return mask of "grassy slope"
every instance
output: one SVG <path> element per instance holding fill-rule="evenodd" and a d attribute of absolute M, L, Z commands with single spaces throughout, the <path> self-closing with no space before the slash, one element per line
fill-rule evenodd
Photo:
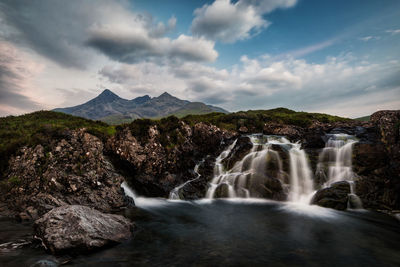
<path fill-rule="evenodd" d="M 181 119 L 192 125 L 198 122 L 206 122 L 211 123 L 225 129 L 237 130 L 241 126 L 250 127 L 258 131 L 262 131 L 264 123 L 269 122 L 273 122 L 286 124 L 290 124 L 302 127 L 306 127 L 311 125 L 313 121 L 327 122 L 345 121 L 350 119 L 318 113 L 297 112 L 284 108 L 275 108 L 277 109 L 265 110 L 250 110 L 245 112 L 241 111 L 234 113 L 227 114 L 219 113 L 213 113 L 205 115 L 189 115 Z"/>
<path fill-rule="evenodd" d="M 356 118 L 353 120 L 362 121 L 369 121 L 371 116 L 366 116 L 362 117 Z"/>
<path fill-rule="evenodd" d="M 115 128 L 102 122 L 94 121 L 57 112 L 47 111 L 40 111 L 20 116 L 11 116 L 0 118 L 0 175 L 3 173 L 7 166 L 9 157 L 17 151 L 21 146 L 33 146 L 39 144 L 46 146 L 51 140 L 62 138 L 63 132 L 67 129 L 87 128 L 88 132 L 92 133 L 101 138 L 115 134 Z"/>

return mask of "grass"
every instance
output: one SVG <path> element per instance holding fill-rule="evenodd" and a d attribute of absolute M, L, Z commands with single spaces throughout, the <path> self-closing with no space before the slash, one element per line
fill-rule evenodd
<path fill-rule="evenodd" d="M 353 120 L 362 121 L 370 121 L 370 117 L 372 116 L 365 116 L 363 117 L 356 118 Z"/>
<path fill-rule="evenodd" d="M 349 121 L 350 119 L 325 114 L 317 113 L 298 112 L 284 108 L 275 108 L 277 109 L 265 110 L 260 110 L 238 111 L 240 112 L 226 114 L 222 113 L 214 113 L 203 115 L 189 115 L 181 119 L 186 122 L 191 125 L 192 125 L 198 122 L 207 122 L 215 125 L 221 128 L 232 130 L 238 130 L 241 126 L 245 126 L 253 131 L 257 131 L 261 132 L 265 123 L 270 122 L 295 125 L 302 127 L 308 127 L 315 121 L 326 123 L 330 123 L 340 121 Z"/>
<path fill-rule="evenodd" d="M 11 155 L 15 154 L 22 146 L 34 146 L 40 144 L 46 148 L 50 143 L 63 138 L 67 132 L 66 130 L 71 130 L 81 128 L 86 128 L 88 132 L 93 134 L 102 139 L 112 136 L 115 132 L 115 128 L 103 122 L 90 120 L 62 113 L 50 111 L 40 111 L 20 116 L 11 116 L 0 118 L 0 179 L 3 179 L 3 175 L 8 165 L 8 161 Z"/>

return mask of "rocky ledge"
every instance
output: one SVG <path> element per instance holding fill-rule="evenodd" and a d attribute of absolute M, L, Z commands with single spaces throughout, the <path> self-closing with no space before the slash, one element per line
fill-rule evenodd
<path fill-rule="evenodd" d="M 35 233 L 37 237 L 41 239 L 46 249 L 55 254 L 70 252 L 85 252 L 94 250 L 102 247 L 119 243 L 131 237 L 134 224 L 124 217 L 119 215 L 102 213 L 92 208 L 79 205 L 69 205 L 52 209 L 42 217 L 35 221 Z"/>

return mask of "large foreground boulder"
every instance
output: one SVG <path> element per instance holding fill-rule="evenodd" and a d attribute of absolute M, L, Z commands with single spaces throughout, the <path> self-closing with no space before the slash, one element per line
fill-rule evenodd
<path fill-rule="evenodd" d="M 42 241 L 46 248 L 55 254 L 66 252 L 83 252 L 93 250 L 108 245 L 119 243 L 131 237 L 133 228 L 133 223 L 121 215 L 108 214 L 102 213 L 90 207 L 78 205 L 69 205 L 56 208 L 47 213 L 42 217 L 35 221 L 35 233 Z"/>

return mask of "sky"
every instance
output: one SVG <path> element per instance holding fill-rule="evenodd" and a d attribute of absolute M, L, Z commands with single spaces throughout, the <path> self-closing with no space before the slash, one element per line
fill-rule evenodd
<path fill-rule="evenodd" d="M 400 1 L 396 0 L 155 0 L 68 0 L 0 0 L 0 116 L 16 115 L 34 111 L 81 104 L 100 94 L 106 87 L 127 100 L 144 95 L 155 97 L 166 91 L 179 98 L 215 105 L 231 111 L 284 107 L 299 111 L 320 112 L 353 118 L 368 115 L 378 110 L 389 109 L 400 109 Z"/>

